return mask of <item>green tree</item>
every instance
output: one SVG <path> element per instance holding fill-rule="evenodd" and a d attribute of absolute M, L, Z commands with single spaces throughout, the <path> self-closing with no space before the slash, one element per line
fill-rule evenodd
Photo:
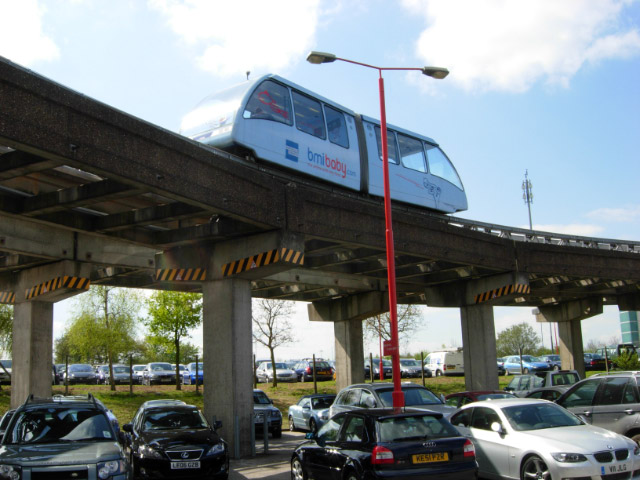
<path fill-rule="evenodd" d="M 418 305 L 398 305 L 397 312 L 398 332 L 399 344 L 411 337 L 421 325 L 422 316 Z M 390 315 L 388 312 L 383 314 L 374 316 L 364 320 L 363 326 L 364 332 L 364 336 L 371 340 L 376 340 L 381 336 L 383 340 L 390 340 L 391 336 L 390 325 Z"/>
<path fill-rule="evenodd" d="M 170 339 L 174 346 L 176 370 L 176 389 L 181 390 L 179 370 L 180 358 L 180 340 L 188 334 L 190 330 L 201 324 L 202 303 L 202 294 L 165 291 L 157 291 L 150 298 L 148 302 L 149 319 L 146 323 L 152 335 Z"/>
<path fill-rule="evenodd" d="M 496 345 L 497 355 L 500 357 L 511 355 L 526 354 L 535 354 L 540 342 L 540 338 L 529 324 L 524 322 L 508 328 L 499 333 L 496 340 Z"/>
<path fill-rule="evenodd" d="M 172 339 L 160 336 L 151 335 L 147 335 L 142 342 L 143 346 L 138 357 L 143 359 L 142 363 L 147 363 L 153 361 L 160 361 L 174 363 L 176 358 L 175 351 L 175 346 Z M 200 354 L 198 347 L 188 342 L 181 341 L 179 354 L 180 360 L 179 364 L 185 364 L 195 361 L 195 356 Z M 202 364 L 202 359 L 200 356 L 199 360 Z"/>
<path fill-rule="evenodd" d="M 12 354 L 13 326 L 13 307 L 8 305 L 0 304 L 0 350 L 8 355 Z M 1 363 L 0 366 L 9 377 L 11 377 L 10 373 L 6 369 Z"/>
<path fill-rule="evenodd" d="M 293 308 L 291 302 L 281 301 L 283 300 L 261 299 L 253 302 L 252 314 L 253 326 L 253 337 L 256 341 L 269 349 L 273 375 L 273 386 L 277 387 L 277 381 L 275 359 L 275 349 L 280 346 L 290 343 L 294 341 L 293 330 L 288 318 L 293 314 Z"/>
<path fill-rule="evenodd" d="M 113 363 L 125 356 L 134 348 L 136 343 L 134 334 L 138 320 L 137 314 L 140 310 L 141 302 L 139 293 L 135 290 L 118 288 L 99 285 L 91 288 L 88 292 L 77 297 L 77 308 L 78 312 L 71 320 L 70 324 L 65 333 L 68 337 L 68 349 L 70 356 L 82 358 L 89 362 L 106 360 L 109 365 L 111 390 L 115 390 L 113 379 Z"/>

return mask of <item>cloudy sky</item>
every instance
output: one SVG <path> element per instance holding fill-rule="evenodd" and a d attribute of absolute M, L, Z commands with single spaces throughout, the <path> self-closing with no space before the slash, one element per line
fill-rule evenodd
<path fill-rule="evenodd" d="M 204 96 L 263 73 L 276 73 L 360 113 L 379 117 L 376 71 L 340 62 L 315 66 L 304 61 L 309 50 L 318 50 L 377 66 L 444 66 L 452 72 L 444 81 L 398 72 L 385 73 L 387 121 L 436 139 L 452 159 L 466 187 L 470 208 L 461 217 L 502 225 L 528 227 L 528 215 L 521 188 L 526 170 L 533 185 L 532 221 L 535 229 L 597 237 L 640 240 L 640 199 L 637 194 L 640 175 L 640 2 L 636 0 L 308 0 L 237 0 L 230 2 L 195 0 L 0 0 L 0 55 L 93 98 L 175 132 L 183 116 Z M 425 308 L 425 324 L 408 348 L 415 350 L 461 343 L 458 311 Z M 327 356 L 333 355 L 332 330 L 329 325 L 309 325 L 303 305 L 295 321 L 300 341 L 282 352 L 283 359 L 309 353 L 309 338 L 317 339 L 313 346 Z M 583 322 L 585 340 L 619 335 L 617 308 L 607 308 L 603 316 Z M 530 309 L 496 309 L 496 330 L 532 319 Z M 56 332 L 62 331 L 69 310 L 63 304 L 56 306 Z"/>

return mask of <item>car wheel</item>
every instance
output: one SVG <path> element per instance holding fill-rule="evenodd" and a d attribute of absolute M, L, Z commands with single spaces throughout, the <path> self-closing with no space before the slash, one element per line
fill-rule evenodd
<path fill-rule="evenodd" d="M 640 433 L 636 433 L 630 437 L 636 444 L 640 445 Z"/>
<path fill-rule="evenodd" d="M 527 458 L 523 464 L 521 470 L 521 480 L 529 480 L 534 479 L 547 480 L 551 480 L 551 476 L 548 467 L 540 457 L 534 455 Z"/>
<path fill-rule="evenodd" d="M 308 477 L 301 462 L 297 456 L 291 462 L 291 480 L 307 480 Z"/>
<path fill-rule="evenodd" d="M 527 374 L 529 373 L 529 369 L 528 368 L 524 368 L 523 370 L 523 374 Z"/>
<path fill-rule="evenodd" d="M 309 425 L 310 430 L 312 433 L 316 433 L 318 429 L 316 422 L 314 419 L 311 419 Z"/>
<path fill-rule="evenodd" d="M 360 480 L 359 476 L 353 471 L 351 471 L 347 474 L 346 479 L 347 480 Z"/>
<path fill-rule="evenodd" d="M 289 416 L 289 430 L 292 432 L 294 432 L 296 428 L 294 422 L 294 420 L 292 416 Z"/>
<path fill-rule="evenodd" d="M 438 370 L 436 370 L 436 377 L 442 376 L 442 371 Z"/>

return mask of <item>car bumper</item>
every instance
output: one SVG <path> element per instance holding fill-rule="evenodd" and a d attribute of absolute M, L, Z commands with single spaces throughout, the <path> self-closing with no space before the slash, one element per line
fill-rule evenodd
<path fill-rule="evenodd" d="M 227 455 L 222 455 L 210 458 L 203 457 L 199 460 L 200 464 L 200 468 L 179 469 L 172 469 L 170 460 L 148 459 L 143 459 L 137 460 L 137 465 L 140 473 L 139 478 L 148 479 L 200 479 L 223 478 L 227 476 L 229 471 L 229 461 Z"/>
<path fill-rule="evenodd" d="M 440 480 L 473 480 L 477 478 L 478 474 L 477 464 L 474 462 L 466 462 L 459 464 L 451 464 L 428 468 L 410 468 L 400 469 L 396 468 L 387 470 L 382 468 L 371 470 L 371 478 L 381 480 L 415 480 L 427 478 L 432 478 Z"/>

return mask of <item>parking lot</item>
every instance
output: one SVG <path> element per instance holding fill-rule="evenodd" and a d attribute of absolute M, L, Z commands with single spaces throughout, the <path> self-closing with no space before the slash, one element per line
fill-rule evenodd
<path fill-rule="evenodd" d="M 287 480 L 291 478 L 289 464 L 293 450 L 304 440 L 305 432 L 295 432 L 283 431 L 281 439 L 274 439 L 269 436 L 269 450 L 267 454 L 263 454 L 263 440 L 260 436 L 256 440 L 256 456 L 237 460 L 232 459 L 230 467 L 231 469 L 229 479 L 234 480 L 250 479 Z"/>

